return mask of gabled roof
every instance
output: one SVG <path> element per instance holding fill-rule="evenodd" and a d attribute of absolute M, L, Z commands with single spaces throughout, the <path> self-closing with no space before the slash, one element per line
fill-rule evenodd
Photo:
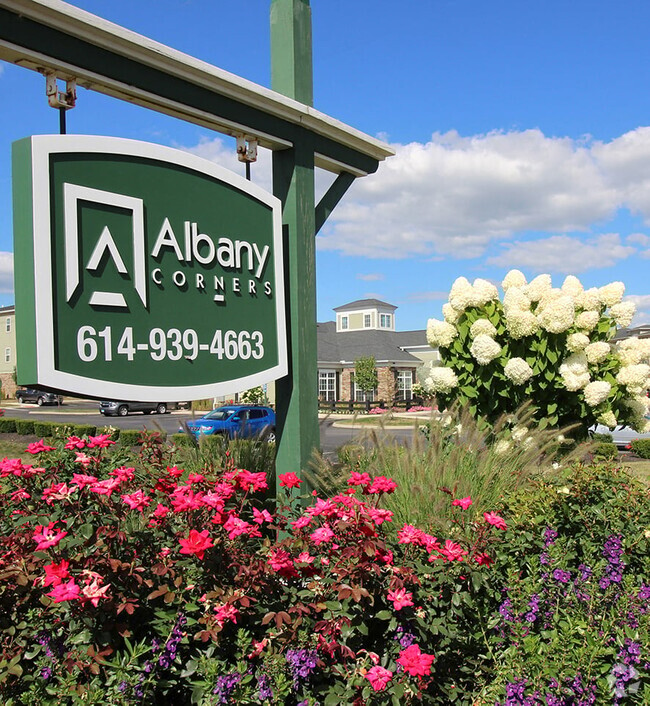
<path fill-rule="evenodd" d="M 362 299 L 341 306 L 333 309 L 335 312 L 364 309 L 373 308 L 380 308 L 389 309 L 393 311 L 398 307 L 376 299 Z"/>
<path fill-rule="evenodd" d="M 371 329 L 336 333 L 336 322 L 326 322 L 317 324 L 317 337 L 318 361 L 328 363 L 344 361 L 350 363 L 362 357 L 373 355 L 378 362 L 385 361 L 397 363 L 412 363 L 419 366 L 422 361 L 401 348 L 406 345 L 419 345 L 426 342 L 425 331 L 405 332 L 397 332 Z"/>

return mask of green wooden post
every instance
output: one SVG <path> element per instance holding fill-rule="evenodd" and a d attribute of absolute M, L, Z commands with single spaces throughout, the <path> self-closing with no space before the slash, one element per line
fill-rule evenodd
<path fill-rule="evenodd" d="M 277 472 L 299 472 L 306 468 L 314 448 L 320 446 L 318 420 L 316 316 L 314 163 L 314 148 L 312 134 L 297 127 L 292 148 L 273 152 L 273 191 L 282 200 L 285 244 L 285 276 L 287 284 L 287 325 L 289 340 L 289 374 L 277 382 L 276 391 L 278 426 Z M 272 89 L 308 105 L 313 103 L 313 89 L 311 47 L 311 11 L 308 0 L 271 0 L 271 15 Z"/>

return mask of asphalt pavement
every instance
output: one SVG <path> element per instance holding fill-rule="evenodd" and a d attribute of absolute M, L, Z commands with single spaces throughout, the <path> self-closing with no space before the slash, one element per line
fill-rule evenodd
<path fill-rule="evenodd" d="M 108 425 L 122 429 L 143 429 L 152 430 L 161 429 L 170 434 L 178 432 L 184 422 L 199 418 L 204 413 L 185 410 L 175 410 L 164 415 L 135 413 L 125 417 L 115 416 L 105 417 L 98 412 L 98 401 L 65 398 L 62 406 L 44 406 L 40 407 L 35 404 L 21 404 L 14 400 L 6 400 L 1 403 L 6 416 L 19 418 L 40 419 L 64 423 L 93 424 L 99 427 Z M 366 426 L 360 427 L 340 424 L 346 415 L 323 415 L 319 421 L 321 445 L 321 451 L 328 457 L 334 456 L 338 448 L 345 444 L 367 441 L 371 429 Z M 413 436 L 412 421 L 405 420 L 405 427 L 387 427 L 383 433 L 390 439 L 407 445 Z"/>

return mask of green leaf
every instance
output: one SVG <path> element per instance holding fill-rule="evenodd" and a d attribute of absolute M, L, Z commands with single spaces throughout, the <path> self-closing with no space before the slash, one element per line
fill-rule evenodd
<path fill-rule="evenodd" d="M 392 612 L 388 610 L 383 610 L 378 612 L 375 616 L 377 619 L 382 620 L 390 620 L 392 616 Z"/>

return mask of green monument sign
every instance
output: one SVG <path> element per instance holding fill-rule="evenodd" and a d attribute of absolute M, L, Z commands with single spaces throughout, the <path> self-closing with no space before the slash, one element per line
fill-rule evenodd
<path fill-rule="evenodd" d="M 92 396 L 130 400 L 177 401 L 226 394 L 268 382 L 286 374 L 287 367 L 281 213 L 280 200 L 255 185 L 207 160 L 162 146 L 127 140 L 90 136 L 34 136 L 14 144 L 14 203 L 15 237 L 17 331 L 20 381 Z"/>

